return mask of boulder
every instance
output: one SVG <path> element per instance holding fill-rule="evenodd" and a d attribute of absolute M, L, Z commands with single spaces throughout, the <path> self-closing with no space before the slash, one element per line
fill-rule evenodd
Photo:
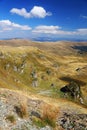
<path fill-rule="evenodd" d="M 53 83 L 51 83 L 50 87 L 54 88 L 55 86 L 55 84 Z"/>
<path fill-rule="evenodd" d="M 38 80 L 33 80 L 32 82 L 32 86 L 35 87 L 39 86 L 38 85 Z"/>
<path fill-rule="evenodd" d="M 79 102 L 83 104 L 83 100 L 81 91 L 80 87 L 81 86 L 77 84 L 77 83 L 73 81 L 68 84 L 64 86 L 59 90 L 64 93 L 64 95 L 68 94 L 70 96 L 74 99 L 77 100 L 81 101 Z"/>
<path fill-rule="evenodd" d="M 13 69 L 16 73 L 18 70 L 17 66 L 13 66 Z"/>

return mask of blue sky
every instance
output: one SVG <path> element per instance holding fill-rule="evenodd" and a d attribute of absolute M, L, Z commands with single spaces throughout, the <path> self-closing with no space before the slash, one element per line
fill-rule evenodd
<path fill-rule="evenodd" d="M 87 40 L 87 0 L 25 0 L 0 0 L 0 39 L 7 38 L 18 38 L 16 37 L 23 38 L 35 38 L 39 37 L 58 38 L 64 39 L 68 38 L 75 39 L 80 39 Z"/>

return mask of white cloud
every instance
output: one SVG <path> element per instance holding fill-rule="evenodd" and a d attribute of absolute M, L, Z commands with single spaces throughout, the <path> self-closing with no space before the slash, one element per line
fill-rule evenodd
<path fill-rule="evenodd" d="M 82 15 L 79 17 L 86 19 L 87 19 L 87 16 L 83 15 Z"/>
<path fill-rule="evenodd" d="M 31 26 L 30 28 L 28 25 L 22 25 L 12 22 L 9 20 L 1 20 L 0 23 L 0 29 L 3 31 L 18 30 L 31 30 Z"/>
<path fill-rule="evenodd" d="M 38 6 L 34 6 L 32 10 L 30 11 L 30 15 L 31 17 L 35 17 L 44 18 L 44 17 L 52 15 L 53 14 L 49 12 L 45 12 L 47 11 L 42 7 Z"/>
<path fill-rule="evenodd" d="M 47 34 L 54 35 L 58 36 L 56 35 L 67 36 L 80 36 L 78 35 L 83 36 L 87 35 L 87 28 L 85 28 L 77 29 L 73 31 L 70 31 L 66 30 L 68 31 L 63 30 L 60 26 L 55 26 L 51 25 L 51 26 L 42 25 L 40 26 L 35 27 L 32 31 L 33 33 L 42 34 Z"/>
<path fill-rule="evenodd" d="M 62 27 L 56 26 L 50 25 L 52 26 L 40 25 L 42 26 L 38 26 L 31 32 L 38 33 L 45 33 L 56 34 L 58 30 L 59 29 Z"/>
<path fill-rule="evenodd" d="M 28 11 L 24 8 L 21 9 L 13 8 L 9 11 L 13 14 L 16 14 L 22 16 L 26 18 L 34 18 L 32 17 L 41 18 L 46 18 L 44 17 L 49 16 L 53 14 L 50 12 L 46 12 L 46 10 L 42 7 L 38 6 L 34 6 L 30 11 L 31 12 L 26 12 Z"/>
<path fill-rule="evenodd" d="M 53 34 L 58 35 L 56 34 L 63 35 L 71 35 L 73 33 L 69 31 L 64 31 L 60 28 L 62 27 L 56 26 L 51 25 L 51 26 L 42 25 L 40 26 L 35 27 L 35 29 L 31 31 L 34 33 L 40 33 L 49 34 Z"/>
<path fill-rule="evenodd" d="M 87 28 L 80 28 L 82 29 L 77 29 L 75 33 L 79 35 L 87 35 Z"/>
<path fill-rule="evenodd" d="M 64 37 L 62 36 L 70 37 L 68 36 L 73 37 L 78 37 L 78 36 L 82 37 L 86 37 L 87 33 L 87 28 L 82 28 L 76 29 L 73 31 L 64 30 L 59 26 L 55 26 L 51 25 L 49 26 L 45 25 L 41 25 L 37 26 L 33 29 L 27 25 L 22 25 L 12 22 L 9 20 L 0 20 L 0 36 L 2 32 L 2 34 L 6 34 L 3 32 L 6 32 L 7 36 L 10 32 L 11 34 L 13 30 L 13 33 L 15 29 L 16 31 L 14 32 L 16 32 L 23 36 L 24 37 L 28 36 L 26 37 L 28 37 L 29 33 L 28 35 L 27 31 L 20 31 L 23 30 L 30 30 L 30 35 L 34 36 L 35 35 L 43 35 L 41 36 L 49 35 L 50 37 L 53 36 L 53 37 L 55 36 Z M 18 32 L 23 32 L 23 34 L 21 33 Z M 8 34 L 7 32 L 8 30 Z"/>

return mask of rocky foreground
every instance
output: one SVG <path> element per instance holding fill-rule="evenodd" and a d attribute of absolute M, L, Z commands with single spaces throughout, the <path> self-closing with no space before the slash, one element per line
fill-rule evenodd
<path fill-rule="evenodd" d="M 69 106 L 70 107 L 66 107 L 64 103 L 61 103 L 59 107 L 59 102 L 58 105 L 56 101 L 55 103 L 45 102 L 44 100 L 36 98 L 31 95 L 29 97 L 24 95 L 20 92 L 10 91 L 12 90 L 1 89 L 0 92 L 0 130 L 87 130 L 87 118 L 86 109 L 81 107 L 75 107 L 73 104 L 73 108 Z M 81 111 L 86 110 L 83 112 Z"/>

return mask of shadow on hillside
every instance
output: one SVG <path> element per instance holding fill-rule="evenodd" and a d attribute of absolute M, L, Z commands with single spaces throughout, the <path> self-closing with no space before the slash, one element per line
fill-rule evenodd
<path fill-rule="evenodd" d="M 87 84 L 83 81 L 75 79 L 71 77 L 65 76 L 67 77 L 61 77 L 58 79 L 65 81 L 69 83 L 73 81 L 77 83 L 78 85 L 83 86 Z"/>
<path fill-rule="evenodd" d="M 81 52 L 87 52 L 87 46 L 74 46 L 71 48 L 79 50 Z"/>

